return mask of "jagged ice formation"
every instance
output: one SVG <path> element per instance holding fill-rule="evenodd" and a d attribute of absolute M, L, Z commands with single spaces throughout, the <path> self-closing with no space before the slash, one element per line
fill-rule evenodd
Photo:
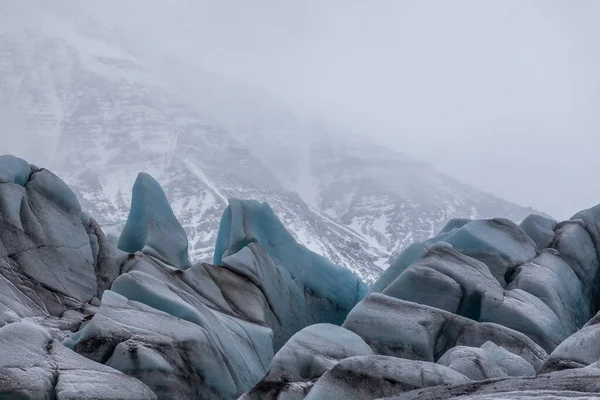
<path fill-rule="evenodd" d="M 409 246 L 370 288 L 349 271 L 299 245 L 266 203 L 232 199 L 222 217 L 213 262 L 189 264 L 186 238 L 159 184 L 148 174 L 140 174 L 134 185 L 130 215 L 116 247 L 91 217 L 83 212 L 73 192 L 52 173 L 12 156 L 0 156 L 0 397 L 76 399 L 81 398 L 122 399 L 189 398 L 214 399 L 345 399 L 540 398 L 598 398 L 600 390 L 599 350 L 600 206 L 585 210 L 563 223 L 533 214 L 518 225 L 504 219 L 449 221 L 436 237 Z"/>

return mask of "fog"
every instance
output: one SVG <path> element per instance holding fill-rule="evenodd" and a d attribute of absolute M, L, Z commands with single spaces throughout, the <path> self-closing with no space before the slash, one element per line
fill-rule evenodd
<path fill-rule="evenodd" d="M 568 1 L 533 0 L 459 1 L 267 1 L 110 1 L 82 3 L 78 5 L 114 27 L 142 37 L 158 50 L 176 53 L 191 63 L 235 81 L 269 90 L 284 105 L 303 115 L 317 114 L 350 130 L 363 133 L 391 147 L 432 163 L 439 169 L 467 183 L 521 205 L 531 206 L 560 218 L 568 218 L 576 211 L 600 202 L 600 187 L 594 180 L 600 168 L 600 112 L 600 37 L 597 23 L 600 12 L 600 2 L 592 0 Z"/>

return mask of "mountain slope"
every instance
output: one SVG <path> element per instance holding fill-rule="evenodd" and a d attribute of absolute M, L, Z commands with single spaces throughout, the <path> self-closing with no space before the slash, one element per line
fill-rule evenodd
<path fill-rule="evenodd" d="M 290 115 L 268 115 L 264 119 L 240 124 L 230 130 L 254 154 L 284 183 L 286 189 L 298 192 L 305 201 L 316 209 L 365 237 L 373 246 L 391 254 L 396 254 L 414 241 L 424 240 L 438 232 L 450 218 L 491 218 L 498 215 L 519 222 L 535 210 L 510 203 L 466 185 L 436 170 L 428 164 L 394 151 L 371 140 L 344 132 L 321 121 L 304 122 Z"/>

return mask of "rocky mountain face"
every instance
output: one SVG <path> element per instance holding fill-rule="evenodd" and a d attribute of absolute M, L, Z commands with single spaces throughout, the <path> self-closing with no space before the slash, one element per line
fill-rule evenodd
<path fill-rule="evenodd" d="M 540 215 L 530 215 L 519 226 L 506 219 L 451 220 L 436 236 L 408 247 L 372 286 L 367 286 L 348 269 L 330 262 L 296 242 L 268 204 L 252 200 L 231 200 L 220 219 L 212 263 L 189 263 L 188 240 L 159 183 L 149 175 L 141 172 L 135 180 L 129 214 L 117 244 L 107 238 L 96 221 L 83 211 L 74 193 L 54 174 L 16 157 L 0 155 L 0 398 L 107 399 L 297 399 L 318 400 L 548 398 L 595 399 L 600 393 L 599 357 L 600 206 L 585 210 L 560 223 Z"/>
<path fill-rule="evenodd" d="M 133 39 L 124 38 L 84 15 L 40 1 L 25 4 L 11 0 L 3 3 L 0 43 L 0 113 L 7 136 L 15 138 L 11 149 L 51 168 L 70 185 L 84 207 L 109 233 L 119 234 L 129 210 L 131 185 L 140 170 L 158 178 L 190 240 L 190 259 L 209 261 L 214 248 L 219 220 L 229 198 L 257 199 L 268 202 L 298 242 L 336 263 L 347 266 L 368 282 L 373 282 L 396 254 L 411 242 L 432 236 L 449 218 L 502 216 L 519 221 L 531 211 L 468 187 L 411 158 L 319 122 L 301 120 L 269 98 L 188 66 L 183 59 L 164 56 L 159 63 L 149 62 Z"/>

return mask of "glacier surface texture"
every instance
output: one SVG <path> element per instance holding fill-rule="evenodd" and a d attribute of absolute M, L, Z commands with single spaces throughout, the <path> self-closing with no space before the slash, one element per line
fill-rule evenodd
<path fill-rule="evenodd" d="M 405 248 L 373 285 L 367 286 L 351 270 L 331 262 L 298 243 L 267 203 L 231 198 L 222 216 L 212 263 L 190 261 L 187 233 L 178 221 L 161 186 L 149 175 L 141 172 L 133 184 L 129 217 L 120 229 L 106 236 L 94 218 L 83 211 L 73 191 L 56 175 L 16 157 L 0 155 L 0 398 L 17 399 L 336 399 L 519 399 L 598 398 L 600 394 L 600 205 L 580 212 L 562 223 L 534 214 L 518 225 L 506 219 L 450 220 L 436 236 Z"/>

